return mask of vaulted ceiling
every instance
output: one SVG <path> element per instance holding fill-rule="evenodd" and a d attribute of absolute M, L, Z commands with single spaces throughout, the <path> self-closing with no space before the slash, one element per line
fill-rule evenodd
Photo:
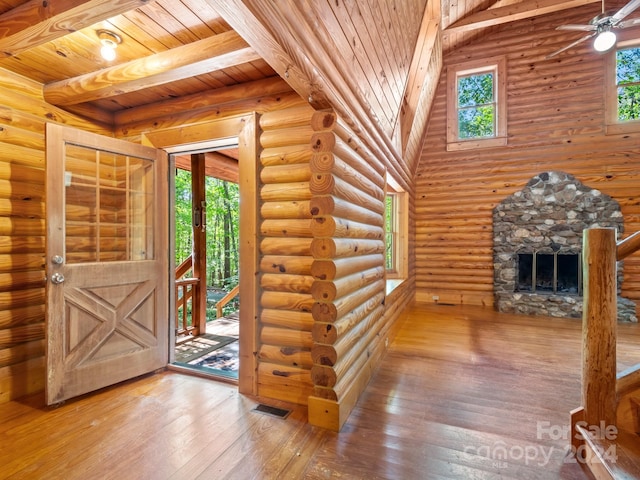
<path fill-rule="evenodd" d="M 393 142 L 407 144 L 413 123 L 418 122 L 419 131 L 426 120 L 425 107 L 417 105 L 430 99 L 420 93 L 435 87 L 443 53 L 469 42 L 500 24 L 592 3 L 601 0 L 440 0 L 281 0 L 15 0 L 0 0 L 0 66 L 42 84 L 44 97 L 49 103 L 88 117 L 114 129 L 198 102 L 203 105 L 222 104 L 244 98 L 294 90 L 316 107 L 333 106 L 350 112 L 357 121 L 368 117 L 380 124 L 368 133 L 397 139 Z M 121 39 L 115 60 L 109 63 L 99 55 L 99 31 L 111 31 Z"/>

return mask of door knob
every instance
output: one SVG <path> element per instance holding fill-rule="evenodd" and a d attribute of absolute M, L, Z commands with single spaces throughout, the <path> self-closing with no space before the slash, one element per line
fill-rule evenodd
<path fill-rule="evenodd" d="M 64 282 L 65 280 L 64 276 L 62 274 L 58 273 L 54 273 L 51 277 L 51 282 L 54 284 L 60 284 Z"/>
<path fill-rule="evenodd" d="M 63 257 L 59 255 L 54 255 L 51 259 L 52 263 L 57 265 L 61 265 L 64 261 Z"/>

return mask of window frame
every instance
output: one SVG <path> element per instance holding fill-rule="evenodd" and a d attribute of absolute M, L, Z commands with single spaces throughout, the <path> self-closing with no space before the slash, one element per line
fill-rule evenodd
<path fill-rule="evenodd" d="M 407 278 L 408 272 L 408 196 L 405 190 L 387 173 L 385 191 L 385 212 L 384 216 L 385 240 L 385 253 L 384 257 L 385 263 L 385 274 L 388 285 L 391 280 L 394 288 Z M 386 199 L 389 195 L 393 197 L 392 212 L 393 221 L 392 232 L 387 232 L 387 218 Z M 387 269 L 386 261 L 387 255 L 388 233 L 392 233 L 393 243 L 393 251 L 392 253 L 394 260 L 392 268 Z M 386 288 L 388 292 L 393 289 Z"/>
<path fill-rule="evenodd" d="M 498 56 L 476 61 L 447 66 L 447 150 L 451 151 L 481 148 L 499 147 L 507 145 L 507 119 L 506 96 L 506 56 Z M 483 73 L 494 73 L 495 117 L 495 135 L 491 137 L 460 139 L 458 135 L 459 128 L 458 121 L 458 78 Z"/>
<path fill-rule="evenodd" d="M 604 73 L 604 83 L 605 134 L 608 135 L 631 133 L 640 131 L 640 119 L 635 120 L 621 121 L 618 118 L 618 105 L 617 80 L 617 51 L 630 48 L 640 48 L 640 38 L 632 38 L 628 33 L 624 35 L 619 34 L 619 38 L 615 47 L 606 53 L 604 59 L 605 64 Z"/>

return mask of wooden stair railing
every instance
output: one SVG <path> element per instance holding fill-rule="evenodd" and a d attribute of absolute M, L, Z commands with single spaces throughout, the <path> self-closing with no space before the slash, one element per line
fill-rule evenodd
<path fill-rule="evenodd" d="M 223 316 L 222 311 L 223 307 L 227 304 L 234 298 L 238 295 L 239 291 L 239 285 L 236 285 L 235 287 L 216 303 L 217 314 L 216 318 L 219 318 Z"/>
<path fill-rule="evenodd" d="M 175 312 L 176 324 L 175 328 L 176 336 L 192 334 L 197 335 L 198 323 L 194 317 L 198 315 L 197 309 L 193 309 L 193 303 L 194 293 L 198 287 L 201 279 L 184 276 L 193 269 L 193 258 L 191 254 L 176 268 L 175 293 Z M 188 315 L 188 307 L 191 303 L 191 319 Z"/>
<path fill-rule="evenodd" d="M 617 431 L 618 398 L 640 387 L 640 364 L 617 374 L 616 350 L 617 336 L 617 289 L 616 262 L 625 258 L 640 249 L 640 231 L 616 244 L 616 231 L 612 228 L 594 228 L 584 230 L 583 241 L 583 296 L 584 302 L 582 336 L 583 359 L 582 368 L 582 406 L 571 411 L 571 439 L 572 449 L 597 479 L 613 479 L 618 477 L 607 463 L 607 458 L 602 456 L 603 446 L 610 440 L 605 433 L 612 428 Z"/>

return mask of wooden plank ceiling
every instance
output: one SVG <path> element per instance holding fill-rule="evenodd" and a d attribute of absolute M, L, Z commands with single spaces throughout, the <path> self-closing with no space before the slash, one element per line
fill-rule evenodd
<path fill-rule="evenodd" d="M 113 127 L 135 121 L 144 121 L 163 111 L 161 104 L 172 99 L 203 95 L 211 102 L 230 102 L 249 92 L 264 94 L 297 89 L 295 84 L 287 85 L 272 67 L 215 11 L 220 0 L 50 0 L 0 0 L 0 67 L 17 73 L 42 84 L 44 97 L 48 102 Z M 465 0 L 436 2 L 428 0 L 424 15 L 440 23 L 442 34 L 442 50 L 446 52 L 472 40 L 493 27 L 502 23 L 596 2 L 601 0 Z M 374 0 L 332 0 L 333 9 L 315 8 L 318 13 L 337 11 L 335 5 L 348 4 L 344 12 L 370 12 L 362 17 L 373 18 L 381 3 Z M 110 63 L 100 56 L 99 30 L 108 30 L 123 39 L 116 50 L 117 58 Z M 327 31 L 357 32 L 352 18 L 325 18 Z M 407 67 L 394 93 L 401 96 L 412 74 Z M 422 38 L 408 39 L 416 49 L 427 43 Z M 408 0 L 392 0 L 392 8 L 401 10 Z M 264 0 L 248 0 L 234 4 L 258 5 L 265 4 Z M 428 35 L 437 35 L 438 29 L 424 29 Z M 398 72 L 381 72 L 383 76 L 391 78 Z M 381 62 L 382 66 L 393 68 L 393 62 Z M 306 2 L 323 2 L 327 0 L 306 0 Z"/>

